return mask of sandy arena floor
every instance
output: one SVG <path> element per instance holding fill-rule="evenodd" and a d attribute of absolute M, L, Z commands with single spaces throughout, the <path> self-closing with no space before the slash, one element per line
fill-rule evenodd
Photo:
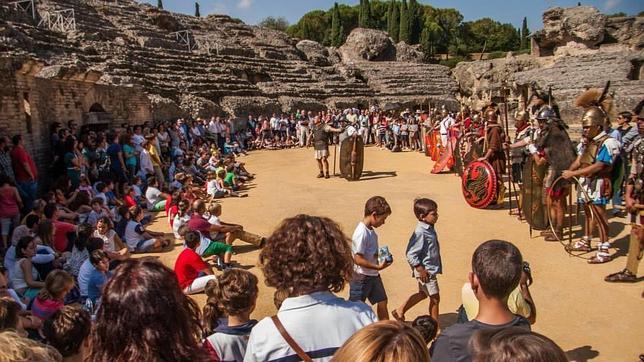
<path fill-rule="evenodd" d="M 439 203 L 439 218 L 437 229 L 441 245 L 444 273 L 439 279 L 441 290 L 441 320 L 444 326 L 453 323 L 460 300 L 460 290 L 467 277 L 472 252 L 481 242 L 494 238 L 511 241 L 519 247 L 525 259 L 531 263 L 534 281 L 531 291 L 539 312 L 533 330 L 547 335 L 558 343 L 573 361 L 635 361 L 640 353 L 644 353 L 644 300 L 641 295 L 644 288 L 642 283 L 620 285 L 605 283 L 602 277 L 625 267 L 629 226 L 624 225 L 625 218 L 611 218 L 611 234 L 617 245 L 617 259 L 602 265 L 588 265 L 585 260 L 568 256 L 560 244 L 546 242 L 536 236 L 530 239 L 527 225 L 508 215 L 507 210 L 479 210 L 469 207 L 462 197 L 458 178 L 452 174 L 430 175 L 430 160 L 417 152 L 392 153 L 369 146 L 365 158 L 365 176 L 358 182 L 350 182 L 338 177 L 327 180 L 315 178 L 317 171 L 312 149 L 255 152 L 241 159 L 257 177 L 250 187 L 248 199 L 224 199 L 222 220 L 242 224 L 249 231 L 267 236 L 283 218 L 302 213 L 327 216 L 339 222 L 349 236 L 362 216 L 363 204 L 370 196 L 381 195 L 387 199 L 394 212 L 378 231 L 381 245 L 388 245 L 394 256 L 394 264 L 382 273 L 389 297 L 389 309 L 396 307 L 416 286 L 404 257 L 406 244 L 416 222 L 412 209 L 412 200 L 419 196 L 430 197 Z M 235 260 L 260 277 L 260 294 L 254 319 L 274 314 L 273 290 L 264 286 L 260 270 L 255 266 L 259 251 L 238 241 Z M 174 251 L 160 254 L 160 259 L 172 268 L 180 247 L 175 247 Z M 427 303 L 422 303 L 407 313 L 407 320 L 426 313 Z M 150 229 L 170 232 L 164 218 L 159 218 Z M 205 299 L 204 294 L 194 297 L 201 304 Z M 348 285 L 341 295 L 348 295 Z"/>

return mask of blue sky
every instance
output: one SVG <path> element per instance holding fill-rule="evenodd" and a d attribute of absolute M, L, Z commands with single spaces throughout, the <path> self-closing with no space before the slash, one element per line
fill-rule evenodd
<path fill-rule="evenodd" d="M 528 16 L 528 24 L 531 30 L 542 28 L 541 15 L 546 8 L 557 6 L 567 7 L 576 5 L 579 0 L 434 0 L 430 1 L 419 0 L 419 2 L 441 8 L 450 7 L 458 9 L 464 16 L 465 20 L 474 20 L 484 17 L 488 17 L 506 23 L 511 23 L 519 27 L 524 16 Z M 317 9 L 327 9 L 333 6 L 334 0 L 199 0 L 202 16 L 212 13 L 226 14 L 241 19 L 249 24 L 255 24 L 268 16 L 284 16 L 290 23 L 294 23 L 306 12 Z M 592 5 L 607 13 L 624 12 L 628 14 L 635 14 L 644 10 L 644 0 L 581 0 L 582 5 Z M 194 0 L 163 0 L 164 8 L 171 11 L 194 14 Z M 358 4 L 360 0 L 335 0 L 339 3 L 352 4 Z M 157 0 L 138 0 L 156 5 Z"/>

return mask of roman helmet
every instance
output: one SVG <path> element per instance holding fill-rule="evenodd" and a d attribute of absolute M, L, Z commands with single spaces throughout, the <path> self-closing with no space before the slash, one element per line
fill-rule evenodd
<path fill-rule="evenodd" d="M 449 113 L 447 109 L 443 107 L 441 111 L 441 115 L 443 118 L 447 117 Z"/>
<path fill-rule="evenodd" d="M 484 112 L 485 120 L 488 121 L 497 121 L 498 116 L 498 112 L 497 111 L 494 107 L 490 106 Z"/>
<path fill-rule="evenodd" d="M 536 116 L 537 121 L 548 121 L 559 118 L 558 117 L 556 112 L 551 106 L 545 105 L 541 107 Z"/>
<path fill-rule="evenodd" d="M 587 135 L 588 138 L 593 138 L 600 133 L 605 125 L 610 119 L 609 113 L 612 111 L 612 96 L 608 94 L 608 92 L 610 85 L 610 81 L 608 81 L 603 89 L 590 89 L 581 94 L 575 101 L 575 105 L 585 109 L 581 119 L 582 128 L 589 128 Z"/>
<path fill-rule="evenodd" d="M 516 121 L 519 121 L 528 122 L 529 118 L 529 116 L 528 112 L 524 110 L 516 111 L 514 117 Z"/>

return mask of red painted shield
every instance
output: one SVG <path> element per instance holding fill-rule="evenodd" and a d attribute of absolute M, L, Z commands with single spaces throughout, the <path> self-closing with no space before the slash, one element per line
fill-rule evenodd
<path fill-rule="evenodd" d="M 462 176 L 462 192 L 467 203 L 474 208 L 485 208 L 491 204 L 497 197 L 497 182 L 496 175 L 491 165 L 486 161 L 473 161 L 466 167 Z"/>

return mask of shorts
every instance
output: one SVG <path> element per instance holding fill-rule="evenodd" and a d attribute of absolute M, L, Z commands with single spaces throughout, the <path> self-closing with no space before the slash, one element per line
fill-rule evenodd
<path fill-rule="evenodd" d="M 380 275 L 376 276 L 371 276 L 355 273 L 355 274 L 350 283 L 349 301 L 361 301 L 363 302 L 368 299 L 371 304 L 374 305 L 380 302 L 388 300 L 388 298 Z"/>
<path fill-rule="evenodd" d="M 136 253 L 142 253 L 147 252 L 152 249 L 153 249 L 156 242 L 156 239 L 149 239 L 147 240 L 142 240 L 138 242 L 134 251 Z"/>
<path fill-rule="evenodd" d="M 325 158 L 329 156 L 329 152 L 328 149 L 323 149 L 325 150 L 315 150 L 314 157 L 318 160 Z"/>
<path fill-rule="evenodd" d="M 214 255 L 222 255 L 226 253 L 232 253 L 234 248 L 230 245 L 223 243 L 215 241 L 212 241 L 204 251 L 202 255 L 202 257 L 208 257 Z"/>
<path fill-rule="evenodd" d="M 418 282 L 419 292 L 422 292 L 431 297 L 439 294 L 439 287 L 436 275 L 430 274 L 429 282 L 425 283 L 421 281 L 416 270 L 414 270 L 414 276 Z"/>

